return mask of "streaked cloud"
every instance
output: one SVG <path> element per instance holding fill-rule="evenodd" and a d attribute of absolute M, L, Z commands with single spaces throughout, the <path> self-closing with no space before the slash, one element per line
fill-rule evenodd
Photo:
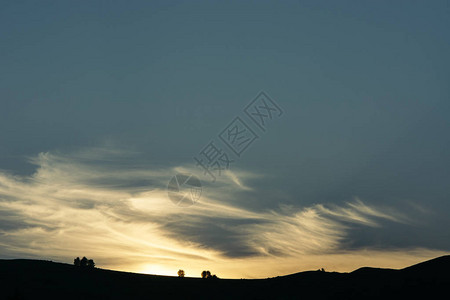
<path fill-rule="evenodd" d="M 381 229 L 385 222 L 408 224 L 412 222 L 406 216 L 390 207 L 378 207 L 366 204 L 359 198 L 341 205 L 317 204 L 306 207 L 294 207 L 280 203 L 279 208 L 252 210 L 238 203 L 245 200 L 245 193 L 254 189 L 246 184 L 247 179 L 261 177 L 248 171 L 234 170 L 225 174 L 214 185 L 206 183 L 201 201 L 187 209 L 176 206 L 168 199 L 165 187 L 171 176 L 178 172 L 188 173 L 197 171 L 186 165 L 166 169 L 138 166 L 132 161 L 136 153 L 126 150 L 95 148 L 69 154 L 57 153 L 41 153 L 29 160 L 36 165 L 36 170 L 31 176 L 16 176 L 0 171 L 0 247 L 2 257 L 30 257 L 69 261 L 75 256 L 84 255 L 94 258 L 101 267 L 169 274 L 186 264 L 193 272 L 207 266 L 224 276 L 237 277 L 253 277 L 274 275 L 291 272 L 292 262 L 302 259 L 303 264 L 293 264 L 298 268 L 306 268 L 311 265 L 314 258 L 337 255 L 349 257 L 361 255 L 366 251 L 372 251 L 386 262 L 388 253 L 380 250 L 361 249 L 343 254 L 345 240 L 355 225 Z M 417 249 L 406 249 L 410 259 L 420 256 Z M 244 271 L 238 265 L 245 259 L 252 267 Z M 432 256 L 440 252 L 425 249 L 420 253 Z M 349 268 L 355 263 L 334 267 L 340 270 Z M 275 266 L 277 261 L 286 267 L 282 270 Z M 267 266 L 273 266 L 272 274 Z"/>

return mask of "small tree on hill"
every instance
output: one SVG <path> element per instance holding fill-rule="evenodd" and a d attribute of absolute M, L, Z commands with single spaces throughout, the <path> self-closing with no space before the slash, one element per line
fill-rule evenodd
<path fill-rule="evenodd" d="M 201 273 L 201 277 L 205 279 L 205 278 L 209 278 L 211 275 L 210 271 L 204 271 Z"/>
<path fill-rule="evenodd" d="M 76 266 L 80 266 L 80 258 L 78 257 L 74 259 L 74 265 Z"/>
<path fill-rule="evenodd" d="M 85 257 L 83 257 L 80 261 L 80 258 L 78 257 L 74 259 L 74 265 L 78 267 L 85 268 L 91 268 L 89 269 L 95 268 L 95 263 L 93 259 L 88 259 Z"/>
<path fill-rule="evenodd" d="M 95 261 L 94 263 L 93 259 L 89 259 L 87 262 L 87 267 L 90 268 L 95 268 Z"/>
<path fill-rule="evenodd" d="M 83 257 L 80 262 L 80 266 L 83 267 L 87 267 L 88 259 L 85 257 Z"/>
<path fill-rule="evenodd" d="M 216 279 L 219 278 L 215 275 L 212 275 L 210 271 L 203 271 L 201 274 L 202 278 L 207 279 Z"/>
<path fill-rule="evenodd" d="M 180 269 L 177 273 L 179 277 L 183 278 L 185 275 L 185 274 L 184 270 L 182 270 Z"/>

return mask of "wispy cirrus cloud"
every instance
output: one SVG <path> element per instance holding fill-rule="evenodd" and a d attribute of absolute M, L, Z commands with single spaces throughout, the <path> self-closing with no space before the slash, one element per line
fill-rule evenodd
<path fill-rule="evenodd" d="M 254 189 L 245 183 L 247 179 L 260 176 L 247 171 L 236 170 L 220 177 L 213 187 L 207 185 L 201 201 L 192 207 L 184 208 L 176 206 L 169 200 L 165 189 L 168 179 L 177 172 L 195 172 L 185 165 L 172 168 L 142 168 L 133 162 L 134 152 L 113 149 L 93 148 L 70 154 L 52 153 L 42 153 L 31 159 L 37 170 L 30 176 L 16 176 L 0 171 L 0 248 L 2 257 L 29 257 L 52 258 L 66 261 L 77 255 L 94 256 L 100 266 L 142 271 L 142 266 L 150 264 L 149 272 L 166 273 L 187 262 L 200 270 L 206 264 L 226 269 L 223 264 L 244 259 L 271 262 L 275 259 L 283 259 L 339 253 L 354 224 L 375 228 L 382 226 L 383 222 L 407 223 L 411 221 L 406 216 L 388 207 L 369 206 L 359 199 L 340 205 L 317 204 L 300 208 L 280 204 L 278 209 L 265 209 L 253 210 L 240 205 L 236 200 L 245 197 L 245 193 Z"/>

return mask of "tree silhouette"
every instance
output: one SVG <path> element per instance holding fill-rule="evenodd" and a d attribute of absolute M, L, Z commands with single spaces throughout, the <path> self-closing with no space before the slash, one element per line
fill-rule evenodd
<path fill-rule="evenodd" d="M 76 266 L 80 266 L 80 258 L 78 257 L 74 259 L 74 265 Z"/>
<path fill-rule="evenodd" d="M 202 278 L 212 278 L 211 273 L 210 271 L 203 271 L 201 274 Z"/>
<path fill-rule="evenodd" d="M 80 266 L 83 267 L 87 267 L 87 265 L 88 259 L 85 257 L 83 257 L 80 262 Z"/>
<path fill-rule="evenodd" d="M 186 275 L 185 274 L 184 270 L 182 270 L 180 269 L 177 274 L 179 274 L 177 275 L 182 278 Z"/>
<path fill-rule="evenodd" d="M 85 257 L 83 257 L 80 261 L 80 258 L 78 257 L 74 259 L 74 264 L 75 266 L 83 268 L 87 268 L 91 269 L 95 268 L 95 263 L 93 259 L 89 259 Z"/>
<path fill-rule="evenodd" d="M 78 267 L 87 268 L 95 268 L 95 263 L 93 259 L 88 259 L 85 257 L 83 257 L 80 261 L 80 258 L 78 257 L 74 259 L 74 265 Z"/>
<path fill-rule="evenodd" d="M 87 262 L 87 267 L 90 268 L 95 268 L 95 261 L 94 263 L 93 259 L 89 259 Z"/>

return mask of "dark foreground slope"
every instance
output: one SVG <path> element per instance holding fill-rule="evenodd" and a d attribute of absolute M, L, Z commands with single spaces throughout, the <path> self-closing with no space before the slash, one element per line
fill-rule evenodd
<path fill-rule="evenodd" d="M 207 280 L 196 278 L 182 278 L 139 274 L 97 269 L 90 270 L 78 268 L 71 265 L 46 261 L 26 260 L 0 260 L 0 299 L 377 299 L 384 296 L 393 296 L 401 299 L 414 296 L 429 297 L 443 292 L 447 294 L 450 287 L 450 256 L 444 256 L 400 270 L 367 268 L 362 268 L 350 273 L 345 273 L 310 271 L 275 278 L 255 280 L 229 280 L 225 279 Z"/>

